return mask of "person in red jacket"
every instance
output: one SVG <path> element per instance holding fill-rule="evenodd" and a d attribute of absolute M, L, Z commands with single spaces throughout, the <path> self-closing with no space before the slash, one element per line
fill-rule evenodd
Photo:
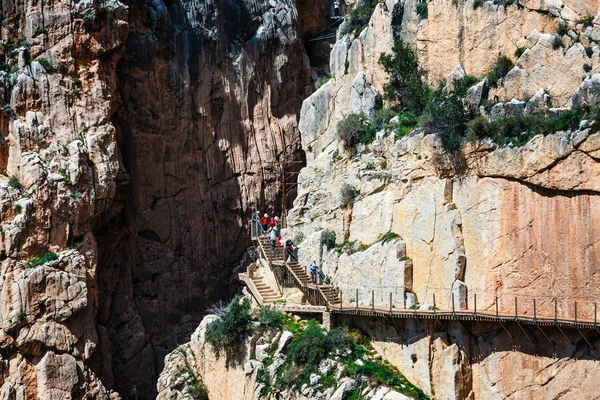
<path fill-rule="evenodd" d="M 262 224 L 263 230 L 265 232 L 263 232 L 265 235 L 268 229 L 268 214 L 263 214 L 265 215 L 261 218 L 260 219 L 260 223 Z"/>

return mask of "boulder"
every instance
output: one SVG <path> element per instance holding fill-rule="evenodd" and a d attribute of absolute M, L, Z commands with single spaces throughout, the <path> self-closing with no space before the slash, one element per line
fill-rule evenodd
<path fill-rule="evenodd" d="M 376 107 L 381 103 L 381 97 L 377 89 L 370 84 L 365 73 L 360 71 L 355 77 L 352 83 L 350 101 L 350 111 L 354 113 L 358 113 L 362 112 L 371 118 L 374 116 Z"/>
<path fill-rule="evenodd" d="M 75 358 L 68 354 L 57 354 L 48 351 L 36 366 L 37 381 L 39 394 L 38 398 L 44 400 L 56 400 L 73 398 L 75 388 L 79 382 L 77 363 Z"/>
<path fill-rule="evenodd" d="M 542 114 L 550 107 L 550 95 L 549 97 L 543 89 L 539 89 L 535 94 L 527 103 L 524 111 L 526 116 L 532 116 Z"/>
<path fill-rule="evenodd" d="M 591 76 L 586 78 L 581 84 L 578 90 L 573 94 L 571 102 L 573 107 L 592 107 L 596 106 L 600 104 L 600 74 L 595 74 Z"/>
<path fill-rule="evenodd" d="M 454 69 L 448 76 L 446 82 L 446 89 L 449 91 L 453 90 L 455 81 L 456 81 L 460 80 L 464 78 L 466 74 L 462 66 L 459 63 Z"/>
<path fill-rule="evenodd" d="M 281 335 L 278 342 L 277 349 L 276 349 L 274 354 L 275 356 L 279 355 L 282 351 L 284 351 L 287 346 L 291 341 L 293 339 L 293 335 L 290 331 L 286 330 L 281 334 Z"/>
<path fill-rule="evenodd" d="M 489 90 L 488 83 L 488 79 L 484 78 L 483 80 L 468 89 L 467 92 L 465 101 L 470 110 L 474 112 L 477 111 L 482 102 L 488 98 Z"/>
<path fill-rule="evenodd" d="M 494 121 L 507 118 L 515 118 L 522 117 L 525 109 L 525 102 L 514 99 L 507 103 L 500 103 L 493 106 L 491 110 L 491 120 Z"/>
<path fill-rule="evenodd" d="M 356 380 L 349 378 L 344 378 L 338 387 L 329 400 L 346 400 L 348 396 L 352 393 L 356 386 Z"/>

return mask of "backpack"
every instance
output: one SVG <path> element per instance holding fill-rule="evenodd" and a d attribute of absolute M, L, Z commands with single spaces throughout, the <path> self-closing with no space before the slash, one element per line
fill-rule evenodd
<path fill-rule="evenodd" d="M 286 246 L 290 247 L 292 244 L 293 243 L 291 239 L 289 239 L 285 242 L 286 244 Z"/>
<path fill-rule="evenodd" d="M 281 245 L 279 237 L 276 237 L 276 246 L 280 246 Z"/>

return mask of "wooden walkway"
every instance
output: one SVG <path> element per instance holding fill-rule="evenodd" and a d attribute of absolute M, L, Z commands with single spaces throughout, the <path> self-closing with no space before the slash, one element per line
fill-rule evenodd
<path fill-rule="evenodd" d="M 597 330 L 600 328 L 595 320 L 578 319 L 556 318 L 544 316 L 518 315 L 513 314 L 497 313 L 485 311 L 459 310 L 455 311 L 433 310 L 421 310 L 399 309 L 394 308 L 390 309 L 385 309 L 378 307 L 357 307 L 350 305 L 345 305 L 342 307 L 337 306 L 331 307 L 327 307 L 327 311 L 336 314 L 340 314 L 369 317 L 380 317 L 400 319 L 448 320 L 453 321 L 471 321 L 505 323 L 514 323 L 526 325 L 533 325 L 577 329 L 588 329 Z"/>
<path fill-rule="evenodd" d="M 558 316 L 555 306 L 554 316 L 542 316 L 536 314 L 536 304 L 534 299 L 534 314 L 519 314 L 516 310 L 513 314 L 499 312 L 496 298 L 496 311 L 478 310 L 475 305 L 474 310 L 440 310 L 436 309 L 434 300 L 433 310 L 405 309 L 393 308 L 390 296 L 390 307 L 374 306 L 360 306 L 344 303 L 336 288 L 330 285 L 313 285 L 304 268 L 294 261 L 287 263 L 283 261 L 283 248 L 279 247 L 272 251 L 265 236 L 257 237 L 257 247 L 261 250 L 272 269 L 282 268 L 287 271 L 287 283 L 294 285 L 304 292 L 311 305 L 292 305 L 284 307 L 284 311 L 299 314 L 329 313 L 333 314 L 359 317 L 410 320 L 408 319 L 466 322 L 491 323 L 501 324 L 504 329 L 508 332 L 504 324 L 517 324 L 528 338 L 529 336 L 522 326 L 527 325 L 533 325 L 539 327 L 550 327 L 560 329 L 577 329 L 585 339 L 581 330 L 595 330 L 600 333 L 597 318 L 597 308 L 594 302 L 594 319 L 577 318 L 577 303 L 575 303 L 575 313 L 573 318 L 563 317 Z M 515 310 L 518 309 L 515 298 Z M 452 305 L 455 297 L 452 296 Z M 280 275 L 278 279 L 284 280 Z"/>

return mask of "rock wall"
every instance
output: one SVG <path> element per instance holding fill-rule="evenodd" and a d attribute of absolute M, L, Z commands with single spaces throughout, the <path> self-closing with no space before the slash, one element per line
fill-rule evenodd
<path fill-rule="evenodd" d="M 296 125 L 300 103 L 310 92 L 309 66 L 298 33 L 296 6 L 289 2 L 248 1 L 152 2 L 56 1 L 50 4 L 35 2 L 2 4 L 0 95 L 2 110 L 0 114 L 0 198 L 2 221 L 2 337 L 8 337 L 3 355 L 2 393 L 27 393 L 27 397 L 109 396 L 112 388 L 128 398 L 152 398 L 164 355 L 188 338 L 208 304 L 234 293 L 233 271 L 249 241 L 244 224 L 255 206 L 269 213 L 276 211 L 278 160 L 303 160 Z M 65 382 L 54 372 L 69 371 Z M 33 256 L 43 259 L 30 265 Z"/>
<path fill-rule="evenodd" d="M 106 328 L 115 367 L 115 385 L 151 387 L 166 353 L 188 339 L 206 307 L 218 299 L 231 296 L 236 289 L 233 270 L 249 242 L 245 225 L 258 196 L 259 209 L 272 214 L 277 196 L 278 167 L 274 163 L 280 160 L 303 160 L 296 127 L 298 106 L 309 90 L 309 70 L 302 45 L 297 36 L 296 10 L 291 3 L 205 1 L 158 6 L 153 3 L 132 4 L 129 13 L 133 21 L 124 55 L 118 69 L 119 108 L 114 118 L 119 136 L 125 167 L 132 181 L 121 194 L 123 212 L 98 227 L 101 261 L 105 267 L 101 276 L 102 300 L 98 323 Z M 139 365 L 156 365 L 151 375 Z"/>
<path fill-rule="evenodd" d="M 599 189 L 597 184 L 599 136 L 584 125 L 577 131 L 535 137 L 524 146 L 500 148 L 488 142 L 467 146 L 456 161 L 445 157 L 438 138 L 417 130 L 399 140 L 380 131 L 375 142 L 353 154 L 346 152 L 336 135 L 337 122 L 347 114 L 361 111 L 373 116 L 387 76 L 378 64 L 379 53 L 390 52 L 392 41 L 401 37 L 416 47 L 419 60 L 428 71 L 429 82 L 444 80 L 459 65 L 469 74 L 482 76 L 502 53 L 514 59 L 516 47 L 526 47 L 513 69 L 489 97 L 498 101 L 517 99 L 512 103 L 523 106 L 535 92 L 549 93 L 554 107 L 579 103 L 585 88 L 593 83 L 597 46 L 591 41 L 586 52 L 581 41 L 597 35 L 599 26 L 593 22 L 588 28 L 578 21 L 597 14 L 599 5 L 576 2 L 551 7 L 546 3 L 521 2 L 508 8 L 487 2 L 475 9 L 472 2 L 428 1 L 429 18 L 418 18 L 413 1 L 388 1 L 377 6 L 368 26 L 355 36 L 341 35 L 331 54 L 332 79 L 303 103 L 300 127 L 309 165 L 299 174 L 300 190 L 289 220 L 293 234 L 305 237 L 300 255 L 303 264 L 317 257 L 324 270 L 341 289 L 346 302 L 364 304 L 389 305 L 390 292 L 394 305 L 432 307 L 435 294 L 437 308 L 450 309 L 453 296 L 457 308 L 473 307 L 476 295 L 478 309 L 494 310 L 497 297 L 501 312 L 514 313 L 514 297 L 519 296 L 518 314 L 533 314 L 533 301 L 535 297 L 538 315 L 553 315 L 556 300 L 558 315 L 573 318 L 576 301 L 579 318 L 593 318 L 593 304 L 600 294 L 597 287 Z M 474 383 L 467 391 L 439 398 L 466 398 L 472 389 L 475 398 L 526 398 L 558 396 L 552 387 L 531 384 L 542 375 L 545 367 L 526 354 L 498 352 L 461 377 Z M 415 373 L 413 378 L 435 395 L 435 389 L 454 377 Z M 510 387 L 497 384 L 505 368 L 509 376 L 515 365 L 525 365 L 531 379 L 511 380 Z M 559 15 L 572 30 L 559 49 L 548 45 L 556 30 Z M 335 231 L 338 244 L 347 241 L 342 250 L 320 248 L 320 234 L 324 229 Z M 359 194 L 350 207 L 341 206 L 343 185 L 353 186 Z M 570 373 L 596 365 L 597 355 L 590 355 L 591 361 L 573 367 Z M 588 389 L 566 388 L 568 395 L 591 395 Z M 430 353 L 442 351 L 430 336 L 425 342 Z M 448 354 L 462 372 L 465 365 L 457 355 Z M 559 369 L 578 362 L 570 360 L 560 360 Z M 450 166 L 460 161 L 461 173 Z M 395 360 L 403 371 L 409 364 Z M 448 360 L 440 357 L 440 369 Z M 582 39 L 568 42 L 569 35 Z M 589 64 L 589 73 L 583 69 L 583 63 Z M 570 380 L 568 373 L 561 380 Z"/>

